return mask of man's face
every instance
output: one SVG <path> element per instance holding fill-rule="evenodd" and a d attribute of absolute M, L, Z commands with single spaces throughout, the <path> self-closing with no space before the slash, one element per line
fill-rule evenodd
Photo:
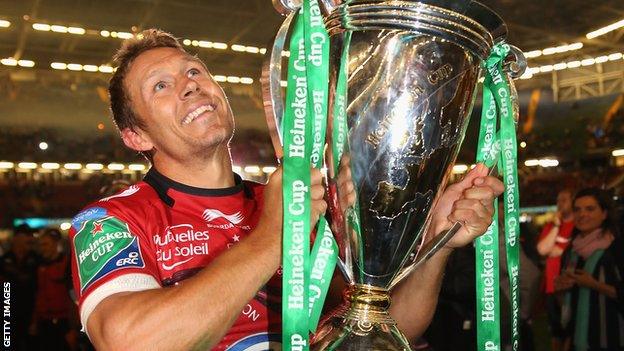
<path fill-rule="evenodd" d="M 574 214 L 574 220 L 576 228 L 582 232 L 588 233 L 600 227 L 607 216 L 607 212 L 602 209 L 596 199 L 592 196 L 583 196 L 576 199 L 573 206 Z"/>
<path fill-rule="evenodd" d="M 558 193 L 557 200 L 557 207 L 558 211 L 564 214 L 568 214 L 571 213 L 572 209 L 572 194 L 566 191 L 565 191 Z"/>
<path fill-rule="evenodd" d="M 182 51 L 174 48 L 156 48 L 140 54 L 130 66 L 124 82 L 130 97 L 132 109 L 146 125 L 145 130 L 135 131 L 147 139 L 149 145 L 155 149 L 154 160 L 186 160 L 190 157 L 205 154 L 207 150 L 221 146 L 226 147 L 231 138 L 234 126 L 232 111 L 222 89 L 214 80 L 201 61 Z"/>

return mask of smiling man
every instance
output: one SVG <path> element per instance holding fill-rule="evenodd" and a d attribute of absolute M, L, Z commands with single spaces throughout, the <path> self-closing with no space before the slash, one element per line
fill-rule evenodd
<path fill-rule="evenodd" d="M 73 219 L 71 234 L 74 287 L 78 293 L 82 325 L 98 350 L 220 350 L 271 349 L 280 339 L 280 266 L 282 225 L 281 170 L 277 170 L 265 185 L 244 181 L 232 171 L 229 145 L 234 129 L 233 115 L 226 96 L 202 62 L 185 52 L 175 38 L 159 30 L 146 30 L 137 38 L 126 41 L 116 55 L 117 69 L 110 82 L 111 110 L 124 142 L 129 148 L 143 153 L 153 164 L 143 181 L 118 194 L 91 204 Z M 431 227 L 434 234 L 449 228 L 454 220 L 466 224 L 448 246 L 415 273 L 394 292 L 395 303 L 391 312 L 408 336 L 417 335 L 426 327 L 433 311 L 445 262 L 452 248 L 466 244 L 485 231 L 491 220 L 493 198 L 503 192 L 502 182 L 487 176 L 487 169 L 479 165 L 461 182 L 448 188 L 439 201 Z M 320 172 L 312 171 L 312 225 L 326 209 Z M 405 308 L 416 303 L 421 307 L 413 311 Z"/>

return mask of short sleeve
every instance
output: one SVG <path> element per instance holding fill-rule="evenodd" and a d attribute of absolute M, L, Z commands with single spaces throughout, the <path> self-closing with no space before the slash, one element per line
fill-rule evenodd
<path fill-rule="evenodd" d="M 72 255 L 72 267 L 73 285 L 78 298 L 81 320 L 85 327 L 89 315 L 104 298 L 116 293 L 123 292 L 138 291 L 160 287 L 155 267 L 155 260 L 151 252 L 147 238 L 138 230 L 132 231 L 127 221 L 114 214 L 108 209 L 100 207 L 93 207 L 85 210 L 74 218 L 70 232 L 70 240 Z"/>

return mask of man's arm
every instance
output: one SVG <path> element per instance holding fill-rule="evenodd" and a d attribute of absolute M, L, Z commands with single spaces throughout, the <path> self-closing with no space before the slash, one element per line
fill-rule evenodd
<path fill-rule="evenodd" d="M 227 332 L 243 308 L 276 271 L 279 265 L 281 256 L 281 172 L 279 169 L 271 178 L 265 190 L 264 210 L 257 226 L 248 237 L 222 254 L 195 276 L 174 287 L 114 294 L 101 301 L 90 315 L 86 326 L 91 339 L 98 350 L 206 350 L 218 343 Z M 322 213 L 325 209 L 320 173 L 314 173 L 312 190 L 313 204 L 313 213 Z"/>
<path fill-rule="evenodd" d="M 463 223 L 462 229 L 438 252 L 413 273 L 392 292 L 392 304 L 390 308 L 390 313 L 397 322 L 398 327 L 410 339 L 422 334 L 429 324 L 434 314 L 441 285 L 445 266 L 453 248 L 464 246 L 471 242 L 486 231 L 492 220 L 494 198 L 501 194 L 504 189 L 502 182 L 496 178 L 487 176 L 488 169 L 480 163 L 461 181 L 448 187 L 433 210 L 434 215 L 429 232 L 436 235 L 448 229 L 456 222 Z"/>

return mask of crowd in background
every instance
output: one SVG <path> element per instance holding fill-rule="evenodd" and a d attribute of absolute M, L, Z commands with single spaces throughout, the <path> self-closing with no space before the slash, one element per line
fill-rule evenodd
<path fill-rule="evenodd" d="M 26 161 L 35 162 L 78 162 L 87 163 L 100 162 L 104 163 L 115 162 L 133 163 L 145 161 L 138 153 L 129 150 L 115 133 L 97 132 L 93 134 L 81 135 L 54 129 L 47 129 L 19 128 L 0 128 L 0 150 L 2 150 L 2 160 Z M 252 129 L 245 129 L 237 132 L 232 142 L 232 154 L 234 163 L 239 165 L 256 164 L 275 164 L 275 154 L 272 148 L 268 134 L 264 131 Z M 40 142 L 45 142 L 48 147 L 43 151 L 40 146 Z"/>
<path fill-rule="evenodd" d="M 540 349 L 556 351 L 613 351 L 624 350 L 624 245 L 621 235 L 623 216 L 622 209 L 617 207 L 610 192 L 593 187 L 578 190 L 562 189 L 557 196 L 557 210 L 552 221 L 538 229 L 529 222 L 521 223 L 520 315 L 521 351 L 537 350 L 534 322 L 537 318 L 546 318 L 550 341 Z M 455 251 L 450 259 L 442 287 L 438 307 L 431 326 L 420 343 L 423 349 L 436 350 L 476 350 L 475 311 L 475 255 L 473 247 L 469 246 Z M 503 350 L 511 350 L 510 340 L 509 295 L 503 253 L 501 259 L 501 333 L 504 344 Z M 499 225 L 499 231 L 504 234 L 504 227 Z"/>
<path fill-rule="evenodd" d="M 523 167 L 521 191 L 522 202 L 526 207 L 557 202 L 557 212 L 544 227 L 528 220 L 521 224 L 521 316 L 522 350 L 529 351 L 539 349 L 535 343 L 544 342 L 534 337 L 536 319 L 545 319 L 549 330 L 549 349 L 555 351 L 622 350 L 613 340 L 621 337 L 624 342 L 624 289 L 622 279 L 624 272 L 620 234 L 622 211 L 615 208 L 622 200 L 622 194 L 594 189 L 574 191 L 582 187 L 608 184 L 618 173 L 611 167 L 600 167 L 570 172 L 529 172 Z M 14 340 L 25 350 L 82 350 L 90 347 L 84 334 L 79 332 L 80 327 L 69 289 L 71 280 L 67 268 L 66 239 L 56 230 L 34 230 L 20 226 L 1 247 L 0 275 L 4 281 L 12 281 L 13 308 L 15 319 Z M 113 182 L 126 184 L 122 174 L 92 173 L 87 178 L 74 176 L 28 178 L 14 172 L 0 177 L 0 195 L 5 201 L 0 202 L 0 227 L 11 227 L 13 217 L 72 217 L 83 206 L 115 188 Z M 436 314 L 428 331 L 415 346 L 430 350 L 476 350 L 475 329 L 475 256 L 473 246 L 455 250 L 448 263 Z M 54 150 L 55 160 L 86 162 L 102 160 L 136 161 L 138 156 L 125 150 L 116 137 L 102 137 L 83 142 L 76 138 L 72 147 Z M 242 131 L 232 145 L 232 157 L 235 164 L 273 164 L 274 153 L 266 134 Z M 24 140 L 20 142 L 36 162 L 50 161 L 41 150 L 37 151 L 39 141 L 46 138 L 51 146 L 64 143 L 52 132 L 35 135 L 24 131 Z M 501 264 L 501 293 L 502 337 L 507 344 L 510 340 L 509 295 L 506 283 L 506 266 Z M 597 217 L 602 212 L 610 215 L 594 224 L 593 231 L 583 227 L 588 200 Z M 582 245 L 604 252 L 593 267 L 585 267 L 592 253 L 580 255 L 575 251 Z M 4 150 L 16 150 L 15 139 L 0 130 L 0 147 Z M 75 159 L 75 148 L 90 150 L 80 155 L 96 155 L 94 160 Z M 579 307 L 585 315 L 588 325 L 579 325 Z M 576 348 L 575 342 L 589 344 L 587 349 Z"/>
<path fill-rule="evenodd" d="M 9 324 L 11 336 L 11 350 L 26 351 L 89 350 L 89 344 L 85 337 L 81 335 L 77 307 L 72 298 L 70 260 L 66 240 L 58 229 L 48 228 L 36 231 L 23 224 L 16 228 L 0 260 L 0 278 L 11 285 L 4 285 L 4 289 L 9 291 L 10 311 Z"/>

